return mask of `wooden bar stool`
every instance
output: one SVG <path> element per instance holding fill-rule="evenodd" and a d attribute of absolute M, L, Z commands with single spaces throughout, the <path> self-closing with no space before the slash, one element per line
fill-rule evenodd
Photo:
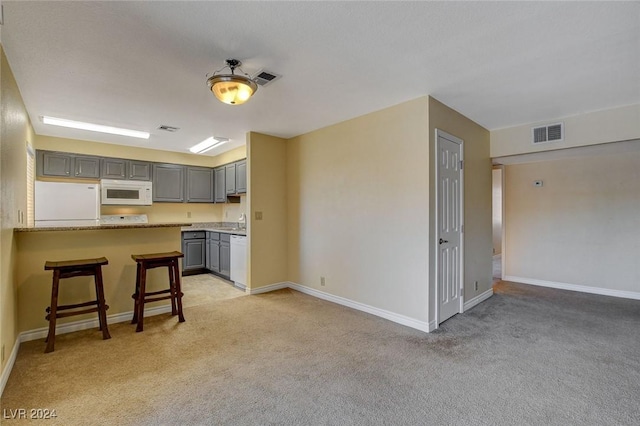
<path fill-rule="evenodd" d="M 182 297 L 178 259 L 184 257 L 183 253 L 176 251 L 171 252 L 150 254 L 131 255 L 132 259 L 137 262 L 137 272 L 135 292 L 132 296 L 135 302 L 132 324 L 137 323 L 136 332 L 143 332 L 144 308 L 144 304 L 147 303 L 162 300 L 171 299 L 172 315 L 178 315 L 180 322 L 185 322 L 182 307 Z M 167 267 L 169 276 L 169 289 L 146 293 L 146 278 L 147 270 L 158 267 Z M 170 293 L 164 297 L 159 295 Z"/>
<path fill-rule="evenodd" d="M 103 336 L 105 340 L 111 338 L 107 328 L 106 311 L 109 307 L 105 302 L 101 267 L 108 264 L 108 260 L 103 257 L 95 259 L 91 259 L 60 261 L 45 261 L 44 270 L 53 270 L 53 279 L 52 286 L 51 305 L 45 311 L 49 314 L 45 317 L 49 322 L 49 329 L 47 337 L 45 341 L 47 342 L 45 353 L 54 352 L 56 320 L 60 318 L 94 312 L 98 312 L 99 323 Z M 58 295 L 60 279 L 75 277 L 77 276 L 93 276 L 95 284 L 96 300 L 72 305 L 62 305 L 58 306 Z M 63 312 L 62 311 L 86 307 L 93 306 L 92 308 Z"/>

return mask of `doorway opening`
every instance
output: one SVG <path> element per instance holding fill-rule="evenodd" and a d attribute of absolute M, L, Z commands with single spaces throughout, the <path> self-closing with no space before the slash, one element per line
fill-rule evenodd
<path fill-rule="evenodd" d="M 492 270 L 494 283 L 501 280 L 503 276 L 503 194 L 503 166 L 494 166 L 492 170 L 492 230 L 493 252 L 493 266 Z"/>

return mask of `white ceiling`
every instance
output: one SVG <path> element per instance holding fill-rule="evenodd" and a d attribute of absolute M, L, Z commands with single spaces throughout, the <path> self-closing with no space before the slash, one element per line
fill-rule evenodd
<path fill-rule="evenodd" d="M 429 94 L 487 128 L 496 129 L 640 102 L 640 2 L 199 2 L 4 2 L 2 42 L 36 132 L 40 134 L 183 152 L 189 147 L 212 135 L 232 138 L 233 143 L 207 154 L 213 155 L 244 143 L 248 130 L 287 138 Z M 222 67 L 226 58 L 241 59 L 244 71 L 252 74 L 262 68 L 281 74 L 283 78 L 259 90 L 247 104 L 232 107 L 218 102 L 206 87 L 206 74 Z M 42 114 L 152 132 L 149 141 L 53 127 L 40 123 Z M 161 125 L 177 126 L 182 130 L 173 134 L 156 130 Z"/>

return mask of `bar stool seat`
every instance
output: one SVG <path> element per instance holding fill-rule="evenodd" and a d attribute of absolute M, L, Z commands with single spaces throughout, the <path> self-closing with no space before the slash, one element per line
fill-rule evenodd
<path fill-rule="evenodd" d="M 59 261 L 46 261 L 44 269 L 53 271 L 51 304 L 45 311 L 49 314 L 44 318 L 49 321 L 49 329 L 47 337 L 45 341 L 47 342 L 45 353 L 54 352 L 56 320 L 60 318 L 89 313 L 94 312 L 98 312 L 98 316 L 100 327 L 104 340 L 111 338 L 107 328 L 106 311 L 109 307 L 105 302 L 101 267 L 108 264 L 108 260 L 102 256 L 102 258 Z M 96 300 L 76 304 L 66 305 L 58 305 L 58 300 L 59 284 L 61 279 L 75 277 L 77 276 L 93 276 L 95 285 L 96 296 Z M 94 306 L 90 308 L 81 309 L 89 306 Z"/>
<path fill-rule="evenodd" d="M 134 300 L 134 312 L 131 324 L 137 324 L 136 332 L 143 332 L 144 310 L 145 303 L 169 299 L 171 299 L 172 316 L 178 315 L 179 322 L 185 322 L 182 307 L 182 295 L 178 259 L 184 257 L 183 253 L 174 250 L 173 252 L 131 255 L 132 259 L 137 262 L 137 271 L 135 293 L 131 296 Z M 158 268 L 159 267 L 168 267 L 169 287 L 168 289 L 153 292 L 146 292 L 146 275 L 148 269 Z"/>

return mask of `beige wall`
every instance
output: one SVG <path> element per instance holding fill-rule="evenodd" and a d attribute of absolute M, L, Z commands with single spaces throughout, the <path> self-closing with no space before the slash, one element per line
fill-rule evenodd
<path fill-rule="evenodd" d="M 268 285 L 287 281 L 287 216 L 286 159 L 286 143 L 284 139 L 251 132 L 247 137 L 248 161 L 248 245 L 249 252 L 248 287 L 254 289 Z M 262 220 L 256 220 L 255 212 L 261 212 Z"/>
<path fill-rule="evenodd" d="M 536 123 L 491 131 L 491 158 L 527 153 L 559 149 L 636 139 L 640 139 L 640 105 L 634 105 L 562 118 L 543 123 Z M 565 125 L 565 138 L 564 142 L 535 144 L 531 144 L 531 128 L 540 125 L 553 123 L 563 121 Z"/>
<path fill-rule="evenodd" d="M 640 210 L 640 152 L 506 166 L 505 173 L 505 274 L 512 279 L 523 278 L 527 281 L 535 280 L 633 292 L 640 298 Z M 533 187 L 533 180 L 543 180 L 543 187 Z"/>
<path fill-rule="evenodd" d="M 491 202 L 492 180 L 491 176 L 492 164 L 489 156 L 490 148 L 490 138 L 489 131 L 431 97 L 429 97 L 429 134 L 432 158 L 435 158 L 435 130 L 440 129 L 464 141 L 464 298 L 465 302 L 491 289 L 492 285 L 492 208 Z M 435 235 L 435 167 L 431 168 L 430 175 L 431 235 Z M 430 258 L 431 272 L 431 282 L 435 283 L 435 250 Z M 435 298 L 433 292 L 435 285 L 430 288 L 431 313 L 435 305 Z M 474 281 L 478 281 L 478 291 L 474 290 Z"/>
<path fill-rule="evenodd" d="M 246 157 L 246 147 L 242 146 L 217 156 L 198 155 L 110 144 L 45 136 L 35 136 L 35 149 L 58 151 L 158 162 L 163 162 L 208 167 L 214 167 L 241 159 Z M 240 212 L 244 212 L 244 203 L 236 204 L 186 203 L 155 203 L 151 206 L 134 207 L 130 206 L 101 206 L 101 214 L 147 214 L 151 223 L 174 222 L 192 223 L 197 222 L 237 222 Z"/>
<path fill-rule="evenodd" d="M 287 186 L 289 238 L 289 279 L 301 285 L 425 322 L 428 317 L 429 195 L 429 162 L 428 99 L 424 97 L 290 139 L 287 143 Z M 326 286 L 320 286 L 320 276 L 326 277 Z"/>
<path fill-rule="evenodd" d="M 19 332 L 28 331 L 47 326 L 45 308 L 50 305 L 52 272 L 43 270 L 46 261 L 93 258 L 105 256 L 109 261 L 109 265 L 103 267 L 103 276 L 106 301 L 110 308 L 106 314 L 111 315 L 133 311 L 133 300 L 131 296 L 135 291 L 136 264 L 131 258 L 132 254 L 167 252 L 181 249 L 181 233 L 179 227 L 167 228 L 61 231 L 23 232 L 17 233 L 18 246 L 15 277 L 18 293 L 18 316 Z M 59 303 L 66 304 L 84 302 L 95 298 L 92 277 L 76 277 L 61 281 Z M 149 271 L 147 278 L 149 292 L 168 288 L 168 275 L 167 268 L 158 268 Z M 72 322 L 87 318 L 96 319 L 96 314 L 59 319 L 59 323 Z M 160 304 L 168 304 L 168 300 L 146 305 L 150 307 Z"/>
<path fill-rule="evenodd" d="M 14 282 L 17 247 L 13 228 L 23 226 L 26 219 L 27 202 L 26 197 L 26 166 L 27 162 L 26 145 L 32 143 L 34 134 L 19 91 L 3 50 L 0 49 L 1 62 L 0 73 L 1 132 L 0 137 L 0 344 L 4 349 L 5 358 L 0 365 L 3 372 L 18 335 L 18 310 L 17 306 L 18 294 Z M 20 220 L 23 215 L 24 221 Z"/>

